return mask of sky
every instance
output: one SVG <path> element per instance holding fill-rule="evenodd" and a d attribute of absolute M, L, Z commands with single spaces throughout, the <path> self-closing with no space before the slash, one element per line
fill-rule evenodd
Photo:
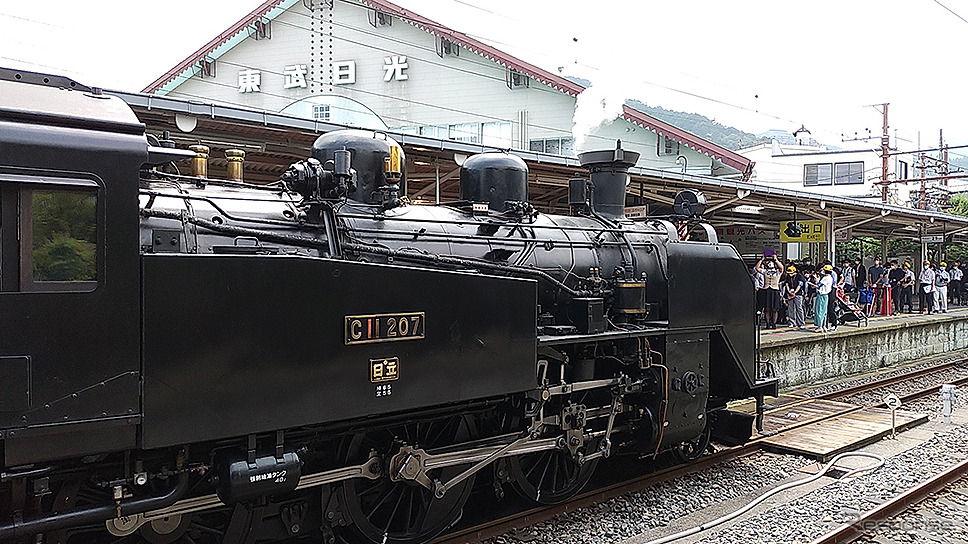
<path fill-rule="evenodd" d="M 555 0 L 395 0 L 399 5 L 484 41 L 552 72 L 589 79 L 603 91 L 673 110 L 695 112 L 752 133 L 778 128 L 791 132 L 803 124 L 820 142 L 841 147 L 879 147 L 882 118 L 874 105 L 888 102 L 891 143 L 907 150 L 937 147 L 940 129 L 950 145 L 968 144 L 968 109 L 963 98 L 968 80 L 963 56 L 968 30 L 968 0 L 817 0 L 802 2 L 768 0 L 585 1 Z M 261 0 L 167 0 L 163 2 L 128 0 L 16 2 L 0 2 L 0 66 L 66 75 L 86 85 L 137 92 L 259 5 Z M 843 142 L 869 133 L 876 137 L 866 142 Z"/>

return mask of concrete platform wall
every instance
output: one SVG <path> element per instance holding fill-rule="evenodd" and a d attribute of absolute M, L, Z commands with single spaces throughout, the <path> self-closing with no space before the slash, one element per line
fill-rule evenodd
<path fill-rule="evenodd" d="M 914 315 L 872 320 L 869 326 L 858 328 L 852 325 L 846 325 L 831 333 L 795 332 L 781 332 L 764 334 L 761 341 L 761 359 L 771 361 L 779 378 L 781 388 L 801 386 L 847 375 L 867 372 L 920 358 L 968 347 L 968 313 L 960 312 L 925 316 Z"/>

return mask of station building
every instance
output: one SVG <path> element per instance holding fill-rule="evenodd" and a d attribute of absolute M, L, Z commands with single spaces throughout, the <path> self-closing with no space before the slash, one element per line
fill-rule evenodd
<path fill-rule="evenodd" d="M 880 147 L 855 150 L 831 149 L 810 139 L 808 130 L 801 128 L 794 135 L 795 143 L 782 143 L 777 140 L 741 149 L 736 152 L 756 163 L 750 180 L 767 185 L 797 189 L 821 195 L 832 195 L 878 202 L 882 202 L 882 170 L 883 166 Z M 888 180 L 892 182 L 888 187 L 887 203 L 903 206 L 910 206 L 912 196 L 917 196 L 920 186 L 915 187 L 916 179 L 908 183 L 895 183 L 900 180 L 910 179 L 914 172 L 915 155 L 892 147 L 888 159 Z"/>
<path fill-rule="evenodd" d="M 732 152 L 623 104 L 620 118 L 594 129 L 582 145 L 576 145 L 572 119 L 583 84 L 513 57 L 469 36 L 384 0 L 268 0 L 149 85 L 142 95 L 124 95 L 151 129 L 166 132 L 180 146 L 202 143 L 212 146 L 211 165 L 215 173 L 227 164 L 221 153 L 230 148 L 246 150 L 246 179 L 272 181 L 291 163 L 306 157 L 318 134 L 348 126 L 387 131 L 403 145 L 408 157 L 407 195 L 414 204 L 456 201 L 461 159 L 478 152 L 510 150 L 529 164 L 529 201 L 543 212 L 568 213 L 568 178 L 581 171 L 576 152 L 613 147 L 619 138 L 624 148 L 641 153 L 637 166 L 632 169 L 627 204 L 646 213 L 669 213 L 676 193 L 683 188 L 701 188 L 709 201 L 705 217 L 719 229 L 720 237 L 751 258 L 773 247 L 786 257 L 836 258 L 834 241 L 845 241 L 855 236 L 921 240 L 923 256 L 943 253 L 943 242 L 964 239 L 968 232 L 966 218 L 906 208 L 900 195 L 886 205 L 874 196 L 880 165 L 879 153 L 830 154 L 806 141 L 800 146 L 783 146 Z M 810 229 L 823 228 L 820 238 L 791 243 L 780 235 L 791 220 L 810 221 Z M 893 177 L 902 176 L 911 164 L 900 156 L 892 162 Z"/>
<path fill-rule="evenodd" d="M 407 135 L 568 157 L 585 150 L 613 148 L 619 138 L 624 149 L 640 152 L 639 167 L 746 181 L 752 173 L 753 161 L 621 103 L 610 105 L 621 117 L 583 134 L 572 134 L 576 97 L 586 89 L 582 84 L 504 53 L 485 43 L 384 0 L 269 0 L 149 85 L 143 92 L 169 97 L 231 105 L 319 121 L 388 131 L 404 142 Z"/>

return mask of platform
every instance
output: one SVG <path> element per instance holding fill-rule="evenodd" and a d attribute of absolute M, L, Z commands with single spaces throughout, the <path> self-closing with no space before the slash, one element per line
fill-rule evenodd
<path fill-rule="evenodd" d="M 963 320 L 968 320 L 968 306 L 959 306 L 951 305 L 946 313 L 921 314 L 917 313 L 888 316 L 872 316 L 868 318 L 868 325 L 859 325 L 855 322 L 851 322 L 838 326 L 837 330 L 820 333 L 815 331 L 811 320 L 804 329 L 800 329 L 781 326 L 777 329 L 761 329 L 761 344 L 763 348 L 787 344 L 798 340 L 842 336 L 849 336 L 853 334 L 917 326 L 937 322 Z"/>
<path fill-rule="evenodd" d="M 853 450 L 878 440 L 891 433 L 891 414 L 888 408 L 869 407 L 840 415 L 786 432 L 763 440 L 764 447 L 775 451 L 795 453 L 814 458 L 821 462 L 825 462 L 842 452 Z M 898 410 L 896 414 L 896 427 L 899 432 L 905 429 L 927 422 L 928 415 Z"/>
<path fill-rule="evenodd" d="M 868 326 L 841 325 L 836 331 L 821 333 L 787 328 L 761 331 L 760 343 L 761 347 L 760 359 L 771 363 L 781 388 L 789 388 L 841 378 L 845 376 L 868 373 L 887 367 L 965 348 L 968 344 L 968 307 L 951 305 L 947 313 L 871 317 Z"/>

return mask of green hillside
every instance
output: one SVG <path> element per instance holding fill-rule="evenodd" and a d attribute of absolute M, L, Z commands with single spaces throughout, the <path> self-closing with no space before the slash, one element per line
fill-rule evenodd
<path fill-rule="evenodd" d="M 762 143 L 770 143 L 769 139 L 756 137 L 755 135 L 730 126 L 723 125 L 700 114 L 674 111 L 659 107 L 651 107 L 638 100 L 626 100 L 627 105 L 633 108 L 706 140 L 730 150 L 734 150 Z"/>

